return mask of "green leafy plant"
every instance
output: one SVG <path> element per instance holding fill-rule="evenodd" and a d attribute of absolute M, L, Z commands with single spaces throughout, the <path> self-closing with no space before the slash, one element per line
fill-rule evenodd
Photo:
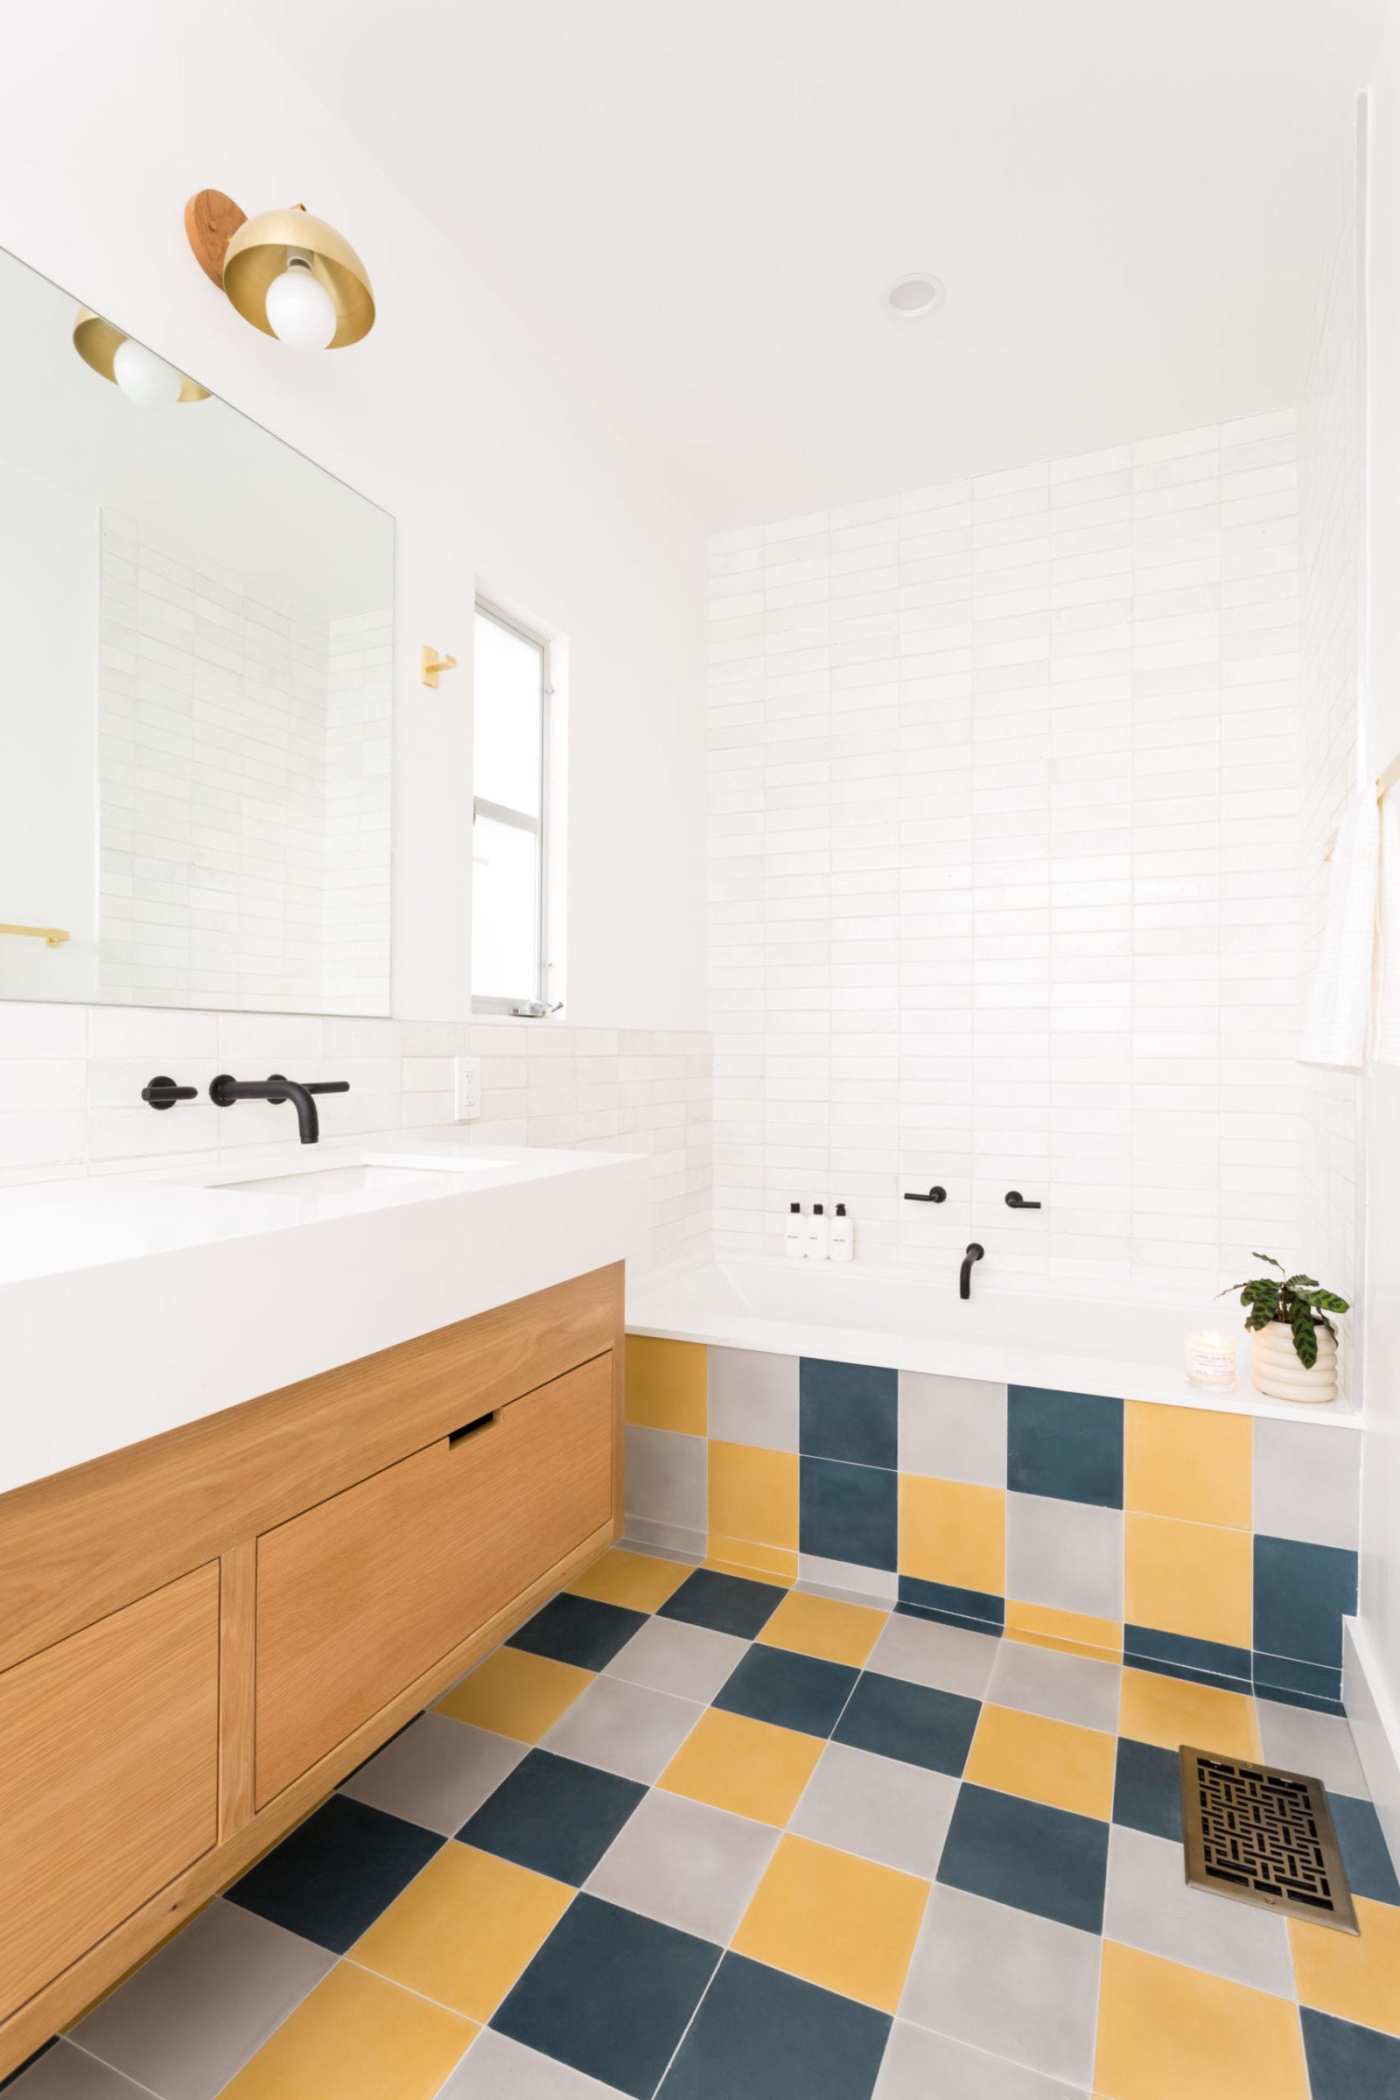
<path fill-rule="evenodd" d="M 1291 1330 L 1295 1351 L 1304 1368 L 1314 1367 L 1318 1355 L 1317 1329 L 1324 1328 L 1335 1337 L 1336 1330 L 1329 1315 L 1343 1315 L 1351 1308 L 1348 1300 L 1318 1284 L 1316 1279 L 1301 1273 L 1285 1277 L 1282 1265 L 1273 1258 L 1254 1249 L 1255 1258 L 1278 1271 L 1277 1277 L 1261 1277 L 1228 1287 L 1220 1296 L 1237 1292 L 1247 1313 L 1246 1329 L 1257 1332 L 1275 1321 L 1286 1323 Z"/>

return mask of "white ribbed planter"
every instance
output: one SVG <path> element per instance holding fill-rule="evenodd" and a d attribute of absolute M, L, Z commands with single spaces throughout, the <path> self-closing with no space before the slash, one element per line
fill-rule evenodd
<path fill-rule="evenodd" d="M 1316 1363 L 1311 1369 L 1305 1368 L 1297 1356 L 1290 1326 L 1284 1321 L 1274 1321 L 1253 1336 L 1253 1385 L 1258 1392 L 1271 1399 L 1309 1405 L 1323 1405 L 1337 1400 L 1337 1342 L 1324 1327 L 1317 1330 L 1318 1351 Z"/>

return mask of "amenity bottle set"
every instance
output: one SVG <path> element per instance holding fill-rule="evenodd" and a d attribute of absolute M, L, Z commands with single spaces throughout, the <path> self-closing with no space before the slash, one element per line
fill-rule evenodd
<path fill-rule="evenodd" d="M 791 1260 L 827 1260 L 840 1263 L 852 1262 L 854 1254 L 854 1230 L 844 1203 L 837 1203 L 833 1216 L 828 1221 L 824 1204 L 814 1203 L 809 1217 L 804 1216 L 801 1203 L 791 1202 L 784 1233 L 784 1254 Z"/>

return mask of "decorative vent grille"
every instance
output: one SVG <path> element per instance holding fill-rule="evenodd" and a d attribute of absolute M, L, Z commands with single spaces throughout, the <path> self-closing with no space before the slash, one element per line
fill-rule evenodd
<path fill-rule="evenodd" d="M 1355 1934 L 1359 1930 L 1324 1786 L 1320 1780 L 1183 1746 L 1179 1756 L 1187 1882 L 1214 1893 Z"/>

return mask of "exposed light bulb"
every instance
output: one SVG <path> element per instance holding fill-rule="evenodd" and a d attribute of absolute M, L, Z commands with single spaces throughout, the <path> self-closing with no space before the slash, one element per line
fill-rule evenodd
<path fill-rule="evenodd" d="M 113 378 L 124 395 L 137 406 L 147 407 L 173 405 L 179 400 L 183 383 L 180 372 L 140 342 L 127 338 L 118 345 L 113 358 Z"/>
<path fill-rule="evenodd" d="M 296 349 L 317 350 L 328 348 L 336 332 L 339 320 L 334 302 L 311 267 L 309 258 L 289 250 L 288 267 L 268 286 L 265 303 L 267 322 L 279 340 Z"/>

